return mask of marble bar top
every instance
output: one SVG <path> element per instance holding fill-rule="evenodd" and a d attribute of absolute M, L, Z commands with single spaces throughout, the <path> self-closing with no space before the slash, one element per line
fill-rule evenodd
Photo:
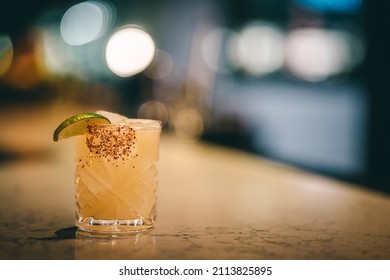
<path fill-rule="evenodd" d="M 0 259 L 310 259 L 390 259 L 390 196 L 374 192 L 363 187 L 338 181 L 265 160 L 261 157 L 203 142 L 185 143 L 170 135 L 162 135 L 159 169 L 158 214 L 156 227 L 152 231 L 117 238 L 91 237 L 77 231 L 74 226 L 74 178 L 72 142 L 65 140 L 53 145 L 53 151 L 45 156 L 24 158 L 2 162 L 0 166 Z"/>

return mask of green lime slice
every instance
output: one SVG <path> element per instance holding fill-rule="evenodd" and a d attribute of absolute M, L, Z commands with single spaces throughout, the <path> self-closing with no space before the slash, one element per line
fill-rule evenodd
<path fill-rule="evenodd" d="M 109 119 L 99 114 L 93 113 L 80 113 L 82 114 L 77 114 L 63 121 L 55 130 L 53 134 L 53 141 L 57 141 L 68 138 L 73 136 L 86 134 L 88 126 L 98 124 L 109 124 L 111 123 Z"/>

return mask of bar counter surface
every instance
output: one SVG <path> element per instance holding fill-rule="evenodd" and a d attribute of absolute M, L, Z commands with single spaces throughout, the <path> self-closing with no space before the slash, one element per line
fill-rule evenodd
<path fill-rule="evenodd" d="M 1 162 L 0 175 L 0 259 L 18 260 L 23 259 L 295 259 L 299 260 L 332 259 L 390 259 L 390 197 L 365 188 L 309 173 L 242 152 L 202 142 L 184 143 L 172 136 L 163 135 L 160 152 L 157 226 L 149 232 L 114 238 L 85 236 L 74 228 L 74 177 L 72 141 L 65 140 L 53 145 L 53 152 L 44 156 L 10 160 Z"/>

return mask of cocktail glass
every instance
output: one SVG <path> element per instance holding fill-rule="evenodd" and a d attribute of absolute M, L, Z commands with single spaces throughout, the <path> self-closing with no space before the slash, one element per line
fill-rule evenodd
<path fill-rule="evenodd" d="M 79 230 L 95 233 L 119 234 L 150 229 L 154 225 L 156 213 L 156 193 L 158 180 L 157 175 L 157 165 L 159 157 L 159 148 L 161 125 L 159 121 L 140 119 L 126 119 L 117 123 L 89 125 L 87 134 L 75 137 L 76 189 L 75 193 L 76 203 L 76 224 Z"/>

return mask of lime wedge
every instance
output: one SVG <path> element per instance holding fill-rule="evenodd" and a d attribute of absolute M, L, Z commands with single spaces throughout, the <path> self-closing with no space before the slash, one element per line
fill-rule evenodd
<path fill-rule="evenodd" d="M 98 124 L 111 124 L 110 120 L 104 116 L 94 113 L 80 113 L 82 114 L 77 114 L 63 121 L 55 130 L 53 134 L 53 141 L 57 141 L 68 138 L 73 136 L 85 134 L 87 132 L 88 126 Z"/>

